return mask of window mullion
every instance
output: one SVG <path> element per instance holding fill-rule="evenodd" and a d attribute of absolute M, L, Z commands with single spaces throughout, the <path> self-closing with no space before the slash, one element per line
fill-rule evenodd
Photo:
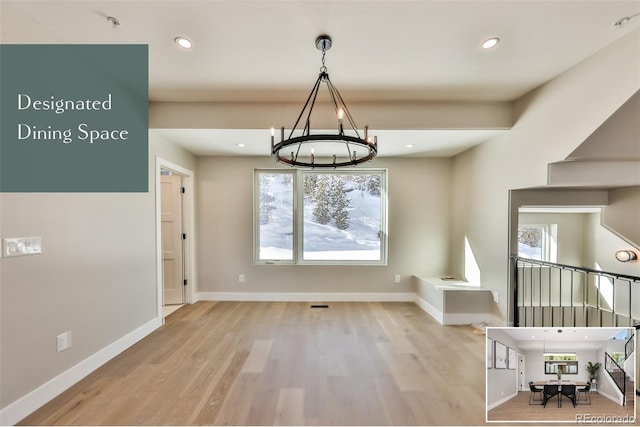
<path fill-rule="evenodd" d="M 299 264 L 303 259 L 303 235 L 304 209 L 303 196 L 304 198 L 303 179 L 302 170 L 297 170 L 294 175 L 294 191 L 295 195 L 294 200 L 294 241 L 293 239 L 294 247 L 294 263 Z"/>

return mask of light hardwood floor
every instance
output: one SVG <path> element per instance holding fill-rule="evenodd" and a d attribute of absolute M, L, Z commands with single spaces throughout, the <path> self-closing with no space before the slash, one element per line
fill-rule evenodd
<path fill-rule="evenodd" d="M 603 420 L 610 419 L 605 424 L 623 425 L 629 423 L 629 419 L 635 415 L 635 402 L 631 402 L 626 406 L 622 406 L 601 395 L 595 393 L 591 393 L 591 405 L 578 405 L 574 408 L 570 401 L 564 397 L 562 401 L 562 407 L 558 408 L 557 400 L 555 397 L 544 407 L 540 405 L 528 405 L 530 391 L 518 392 L 516 397 L 489 411 L 487 415 L 488 421 L 550 421 L 575 422 L 583 419 L 583 424 L 603 424 L 603 422 L 587 421 L 591 420 L 596 420 L 601 416 Z"/>
<path fill-rule="evenodd" d="M 478 425 L 485 421 L 485 391 L 484 336 L 475 335 L 471 326 L 440 326 L 413 303 L 329 303 L 329 309 L 311 308 L 308 303 L 260 302 L 200 302 L 183 308 L 168 317 L 164 326 L 90 375 L 21 422 L 25 425 L 318 425 Z"/>

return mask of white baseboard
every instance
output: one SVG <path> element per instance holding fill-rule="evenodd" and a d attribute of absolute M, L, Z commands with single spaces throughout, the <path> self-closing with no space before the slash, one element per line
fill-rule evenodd
<path fill-rule="evenodd" d="M 517 397 L 518 393 L 517 392 L 515 393 L 510 395 L 497 401 L 492 404 L 487 406 L 487 411 L 490 410 L 491 410 L 504 403 L 513 398 Z"/>
<path fill-rule="evenodd" d="M 0 425 L 13 425 L 27 416 L 54 398 L 92 372 L 161 326 L 163 322 L 161 318 L 155 318 L 77 364 L 6 407 L 0 411 Z"/>
<path fill-rule="evenodd" d="M 487 313 L 445 313 L 443 320 L 443 325 L 463 325 L 478 324 L 482 323 L 489 324 L 492 316 Z"/>
<path fill-rule="evenodd" d="M 290 293 L 268 292 L 261 293 L 251 292 L 198 292 L 195 298 L 199 301 L 253 301 L 276 302 L 414 302 L 414 294 L 410 292 L 378 293 Z"/>
<path fill-rule="evenodd" d="M 605 397 L 619 405 L 622 405 L 622 395 L 620 392 L 620 396 L 613 396 L 605 392 L 598 390 L 598 394 Z"/>
<path fill-rule="evenodd" d="M 436 308 L 416 294 L 414 294 L 414 303 L 433 318 L 440 324 L 444 324 L 444 316 L 442 312 Z"/>
<path fill-rule="evenodd" d="M 490 313 L 443 313 L 432 305 L 416 294 L 414 294 L 414 303 L 438 322 L 442 325 L 464 325 L 484 323 L 490 326 L 500 326 L 504 325 L 504 321 L 499 317 Z"/>

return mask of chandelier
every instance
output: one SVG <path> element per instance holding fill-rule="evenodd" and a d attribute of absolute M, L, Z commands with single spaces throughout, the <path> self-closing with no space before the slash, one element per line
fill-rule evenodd
<path fill-rule="evenodd" d="M 332 45 L 332 39 L 327 35 L 320 35 L 315 42 L 317 49 L 322 52 L 322 64 L 319 75 L 309 95 L 305 104 L 287 138 L 285 138 L 285 127 L 281 128 L 281 141 L 275 144 L 275 130 L 271 127 L 271 155 L 275 160 L 292 166 L 312 168 L 332 168 L 354 166 L 372 160 L 377 154 L 377 136 L 371 137 L 368 133 L 368 126 L 364 127 L 361 135 L 340 93 L 330 80 L 325 63 L 325 55 Z M 323 131 L 311 134 L 311 116 L 313 112 L 320 88 L 323 83 L 326 84 L 336 124 L 334 133 Z M 322 147 L 322 152 L 316 157 L 315 146 L 311 147 L 308 154 L 304 150 L 301 154 L 301 148 L 306 144 L 312 144 Z M 326 147 L 334 148 L 333 154 L 327 154 Z"/>

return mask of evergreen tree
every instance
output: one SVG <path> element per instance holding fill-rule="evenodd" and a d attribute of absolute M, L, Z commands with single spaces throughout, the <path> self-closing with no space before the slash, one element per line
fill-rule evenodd
<path fill-rule="evenodd" d="M 381 193 L 381 187 L 380 176 L 378 175 L 368 175 L 367 186 L 368 193 L 375 196 L 379 196 Z"/>
<path fill-rule="evenodd" d="M 304 191 L 304 196 L 315 200 L 315 189 L 318 177 L 318 174 L 308 174 L 304 173 L 304 186 L 303 184 Z"/>
<path fill-rule="evenodd" d="M 341 175 L 336 175 L 332 181 L 330 186 L 331 214 L 335 221 L 337 228 L 341 230 L 345 230 L 349 228 L 349 214 L 350 200 L 346 195 L 346 189 L 344 177 Z"/>
<path fill-rule="evenodd" d="M 350 180 L 356 184 L 355 189 L 362 191 L 364 191 L 366 186 L 366 179 L 367 175 L 353 175 Z"/>
<path fill-rule="evenodd" d="M 275 198 L 271 192 L 271 183 L 269 177 L 262 175 L 260 179 L 259 212 L 259 216 L 260 224 L 264 225 L 269 223 L 271 218 L 272 212 L 275 208 L 272 204 L 275 200 Z"/>
<path fill-rule="evenodd" d="M 313 193 L 313 197 L 316 202 L 316 205 L 313 211 L 313 215 L 315 216 L 319 224 L 327 224 L 330 222 L 329 201 L 327 175 L 318 175 L 317 178 L 315 188 Z"/>

